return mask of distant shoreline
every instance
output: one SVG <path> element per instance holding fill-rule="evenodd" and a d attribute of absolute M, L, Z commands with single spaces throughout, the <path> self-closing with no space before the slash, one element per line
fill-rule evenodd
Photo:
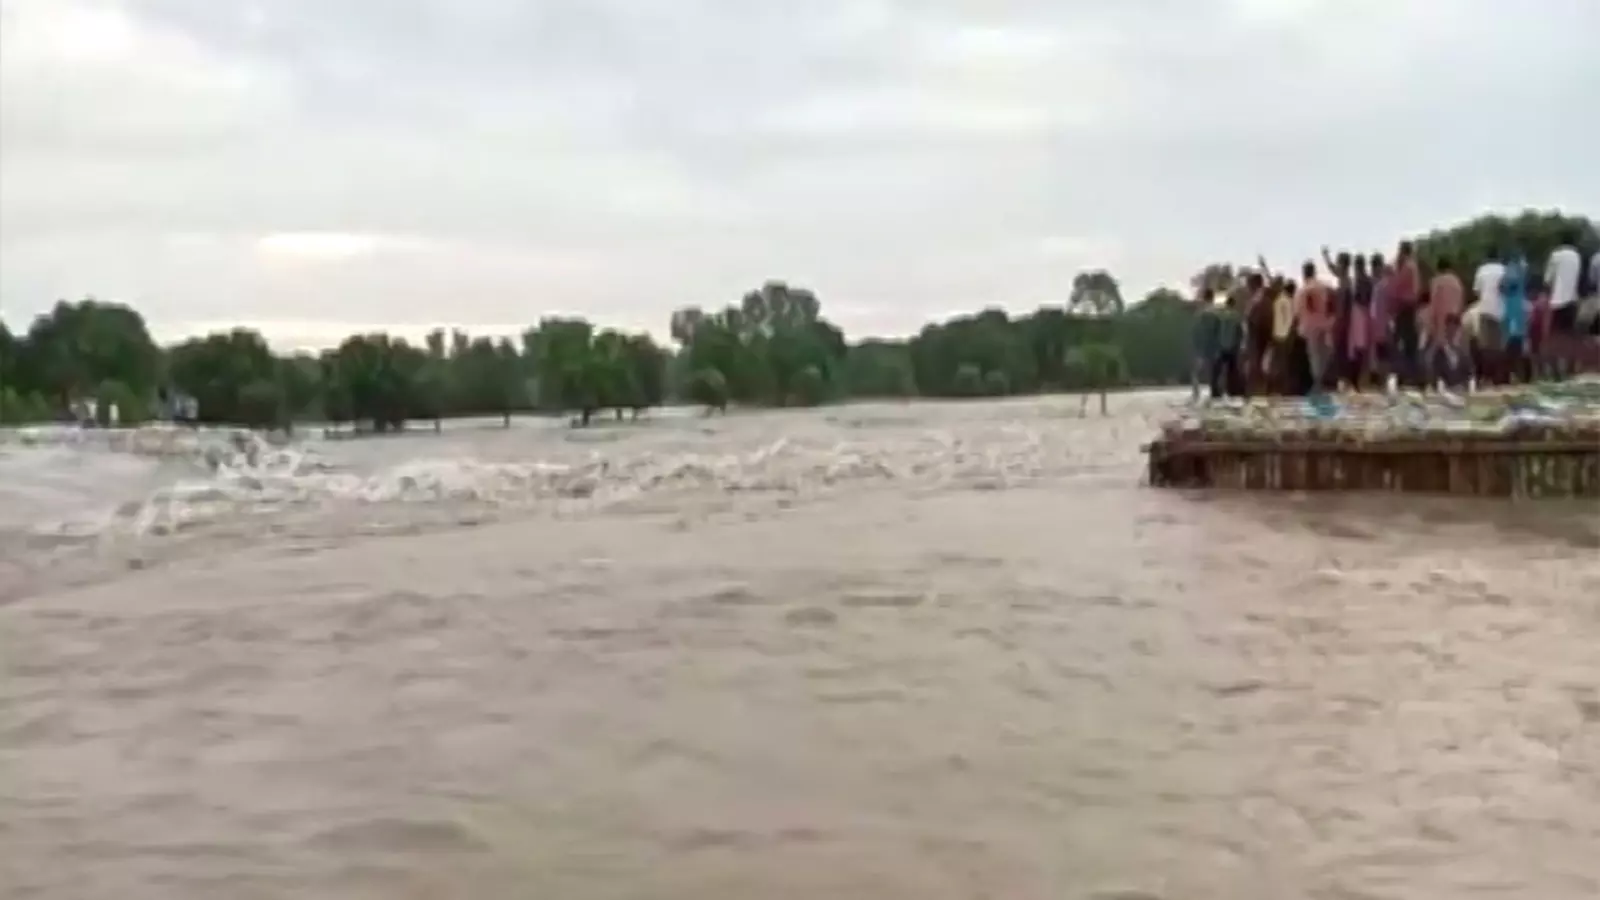
<path fill-rule="evenodd" d="M 638 425 L 660 420 L 719 419 L 725 416 L 743 417 L 758 414 L 817 411 L 868 406 L 975 405 L 1028 401 L 1049 398 L 1077 399 L 1099 396 L 1099 391 L 1064 391 L 964 398 L 933 397 L 875 398 L 852 397 L 816 406 L 730 406 L 726 413 L 719 412 L 707 417 L 700 405 L 678 404 L 655 407 L 635 421 L 626 416 L 619 422 L 609 415 L 594 417 L 588 429 Z M 193 425 L 156 419 L 135 425 L 86 426 L 68 422 L 53 422 L 0 425 L 0 435 L 34 431 L 105 433 L 129 433 L 145 430 L 245 431 L 261 434 L 283 433 L 284 429 L 262 429 L 236 423 L 202 423 Z M 433 419 L 413 419 L 401 430 L 352 432 L 353 424 L 310 420 L 293 422 L 292 437 L 340 435 L 332 440 L 351 440 L 434 434 Z M 484 431 L 503 430 L 503 417 L 492 414 L 442 416 L 438 422 L 457 427 L 444 430 L 461 432 L 464 423 L 481 422 Z M 1107 395 L 1119 395 L 1187 391 L 1188 385 L 1170 384 L 1166 385 L 1126 385 L 1106 388 Z M 565 424 L 572 418 L 571 414 L 524 411 L 511 414 L 511 422 L 533 421 Z"/>

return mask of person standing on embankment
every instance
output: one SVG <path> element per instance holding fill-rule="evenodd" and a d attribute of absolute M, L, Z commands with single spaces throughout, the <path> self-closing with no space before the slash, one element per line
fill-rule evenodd
<path fill-rule="evenodd" d="M 1296 319 L 1298 335 L 1304 343 L 1309 373 L 1304 393 L 1309 394 L 1322 390 L 1330 368 L 1334 322 L 1330 288 L 1318 279 L 1315 262 L 1308 260 L 1302 265 L 1302 282 L 1296 304 Z"/>
<path fill-rule="evenodd" d="M 1252 272 L 1246 277 L 1247 297 L 1247 309 L 1245 313 L 1245 349 L 1242 364 L 1245 369 L 1245 394 L 1252 396 L 1272 394 L 1271 368 L 1274 331 L 1274 303 L 1277 286 L 1266 282 L 1264 269 L 1259 272 Z"/>
<path fill-rule="evenodd" d="M 1197 301 L 1199 307 L 1192 328 L 1191 403 L 1198 403 L 1201 397 L 1202 384 L 1208 386 L 1212 383 L 1218 350 L 1220 324 L 1215 306 L 1213 289 L 1208 285 L 1200 289 Z"/>
<path fill-rule="evenodd" d="M 1420 365 L 1421 336 L 1420 307 L 1422 300 L 1421 274 L 1412 242 L 1403 240 L 1399 245 L 1393 272 L 1389 282 L 1389 297 L 1393 319 L 1393 333 L 1392 352 L 1394 364 L 1393 369 L 1400 383 L 1412 387 L 1422 387 Z"/>
<path fill-rule="evenodd" d="M 1217 324 L 1216 352 L 1211 369 L 1210 394 L 1212 399 L 1241 396 L 1243 392 L 1241 376 L 1243 363 L 1242 354 L 1244 341 L 1243 288 L 1230 290 L 1223 305 L 1214 312 Z"/>
<path fill-rule="evenodd" d="M 1450 367 L 1456 366 L 1455 351 L 1464 302 L 1465 289 L 1461 280 L 1454 270 L 1453 262 L 1449 257 L 1441 256 L 1436 265 L 1436 271 L 1429 284 L 1424 335 L 1424 360 L 1425 386 L 1431 386 L 1442 377 L 1435 364 L 1442 364 L 1448 355 Z"/>
<path fill-rule="evenodd" d="M 1503 366 L 1504 323 L 1502 282 L 1505 278 L 1507 253 L 1497 250 L 1480 265 L 1472 276 L 1471 299 L 1465 317 L 1471 337 L 1473 364 L 1479 383 L 1496 381 Z"/>
<path fill-rule="evenodd" d="M 1528 295 L 1529 267 L 1526 257 L 1519 249 L 1506 254 L 1506 262 L 1498 279 L 1501 341 L 1493 376 L 1498 383 L 1532 382 L 1533 378 L 1530 347 L 1532 304 Z"/>
<path fill-rule="evenodd" d="M 1357 253 L 1351 260 L 1352 267 L 1348 297 L 1345 369 L 1347 386 L 1352 390 L 1360 391 L 1368 380 L 1372 355 L 1371 348 L 1373 337 L 1372 313 L 1373 279 L 1368 270 L 1366 257 Z"/>
<path fill-rule="evenodd" d="M 1353 302 L 1353 285 L 1350 253 L 1342 251 L 1333 256 L 1326 245 L 1321 250 L 1324 265 L 1335 282 L 1329 294 L 1331 304 L 1330 357 L 1323 387 L 1334 388 L 1350 379 L 1349 363 L 1349 335 L 1351 323 L 1350 313 Z"/>
<path fill-rule="evenodd" d="M 1272 303 L 1272 345 L 1269 351 L 1270 392 L 1285 395 L 1293 393 L 1297 361 L 1294 310 L 1297 287 L 1292 279 L 1275 278 L 1276 283 Z"/>

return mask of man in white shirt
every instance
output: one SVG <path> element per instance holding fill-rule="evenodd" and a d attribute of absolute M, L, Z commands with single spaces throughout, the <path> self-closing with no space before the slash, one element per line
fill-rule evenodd
<path fill-rule="evenodd" d="M 1551 253 L 1546 265 L 1545 278 L 1550 297 L 1550 322 L 1552 331 L 1567 333 L 1575 331 L 1577 324 L 1579 282 L 1582 268 L 1582 261 L 1576 247 L 1579 235 L 1570 230 L 1563 237 L 1563 243 Z"/>
<path fill-rule="evenodd" d="M 1481 378 L 1493 365 L 1503 344 L 1501 283 L 1505 273 L 1505 265 L 1500 261 L 1503 254 L 1496 252 L 1477 268 L 1472 281 L 1472 302 L 1462 315 L 1462 324 L 1476 368 Z"/>
<path fill-rule="evenodd" d="M 1479 266 L 1473 278 L 1474 305 L 1479 312 L 1496 320 L 1501 318 L 1501 308 L 1500 285 L 1505 272 L 1505 268 L 1498 253 Z"/>
<path fill-rule="evenodd" d="M 1468 311 L 1468 316 L 1482 316 L 1499 323 L 1502 317 L 1501 282 L 1505 272 L 1505 266 L 1500 260 L 1501 254 L 1497 253 L 1479 266 L 1473 278 L 1473 288 L 1474 300 L 1472 306 Z"/>

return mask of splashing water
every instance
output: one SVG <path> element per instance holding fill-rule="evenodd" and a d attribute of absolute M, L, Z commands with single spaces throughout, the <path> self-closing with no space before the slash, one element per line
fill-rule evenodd
<path fill-rule="evenodd" d="M 26 526 L 31 536 L 58 542 L 157 538 L 225 522 L 297 511 L 313 516 L 337 508 L 448 504 L 481 516 L 520 510 L 580 513 L 671 494 L 759 494 L 803 498 L 850 484 L 895 483 L 935 488 L 953 484 L 1003 488 L 1069 463 L 1082 465 L 1070 445 L 1051 446 L 1044 431 L 1052 421 L 1044 417 L 1037 427 L 1007 421 L 982 434 L 938 428 L 907 431 L 896 416 L 848 408 L 828 415 L 825 429 L 804 429 L 763 414 L 713 420 L 677 416 L 626 429 L 570 430 L 536 422 L 534 428 L 453 430 L 362 441 L 272 438 L 244 429 L 160 427 L 118 430 L 45 427 L 0 433 L 0 453 L 31 454 L 35 469 L 56 469 L 69 456 L 100 474 L 77 504 L 63 504 L 53 495 L 44 503 L 71 507 L 66 518 L 36 518 Z M 464 434 L 477 441 L 470 449 L 460 446 Z M 1159 404 L 1148 404 L 1150 416 L 1160 414 Z M 108 494 L 119 502 L 94 504 Z"/>

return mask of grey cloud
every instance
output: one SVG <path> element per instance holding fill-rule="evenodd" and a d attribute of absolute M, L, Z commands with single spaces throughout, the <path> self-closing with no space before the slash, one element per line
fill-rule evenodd
<path fill-rule="evenodd" d="M 1300 256 L 1325 241 L 1389 243 L 1397 232 L 1472 214 L 1486 205 L 1555 204 L 1593 211 L 1600 203 L 1600 177 L 1590 160 L 1600 132 L 1591 110 L 1600 62 L 1584 39 L 1600 30 L 1600 6 L 1589 0 L 1534 0 L 1514 8 L 1487 0 L 1191 0 L 975 3 L 958 0 L 741 0 L 261 0 L 8 0 L 0 66 L 0 306 L 13 318 L 63 295 L 90 293 L 138 299 L 168 331 L 215 320 L 502 324 L 561 309 L 660 329 L 673 305 L 722 302 L 765 276 L 811 284 L 847 327 L 908 332 L 929 316 L 986 302 L 1025 306 L 1060 298 L 1078 266 L 1109 265 L 1137 292 L 1219 257 Z M 260 238 L 293 231 L 391 235 L 390 250 L 336 259 L 286 259 L 258 249 Z M 53 58 L 49 28 L 76 15 L 101 36 Z"/>

